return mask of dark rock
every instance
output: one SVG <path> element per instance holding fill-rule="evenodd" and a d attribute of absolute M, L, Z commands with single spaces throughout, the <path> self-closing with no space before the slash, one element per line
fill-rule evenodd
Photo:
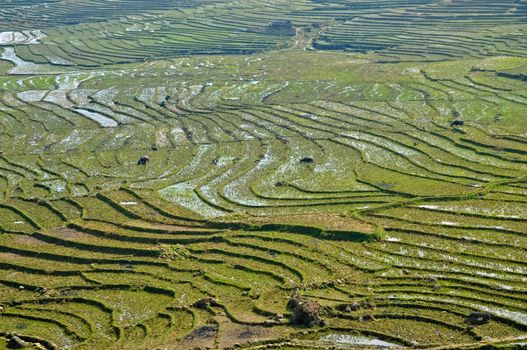
<path fill-rule="evenodd" d="M 456 120 L 450 123 L 451 128 L 452 127 L 462 126 L 464 125 L 464 121 L 460 120 Z"/>
<path fill-rule="evenodd" d="M 375 306 L 366 301 L 361 301 L 363 302 L 354 302 L 350 304 L 342 304 L 337 307 L 337 310 L 342 311 L 349 312 L 356 311 L 362 309 L 373 309 L 374 307 Z"/>
<path fill-rule="evenodd" d="M 470 327 L 472 327 L 489 323 L 491 318 L 490 314 L 485 312 L 474 312 L 468 316 L 465 322 Z"/>
<path fill-rule="evenodd" d="M 360 303 L 355 302 L 349 305 L 349 306 L 352 311 L 356 311 L 360 309 L 362 306 L 362 304 Z"/>
<path fill-rule="evenodd" d="M 342 312 L 349 313 L 353 311 L 356 311 L 363 307 L 363 305 L 364 304 L 355 302 L 351 304 L 341 304 L 336 307 L 337 310 Z"/>
<path fill-rule="evenodd" d="M 338 311 L 345 312 L 349 312 L 348 309 L 349 309 L 349 305 L 347 304 L 340 304 L 335 307 L 335 309 Z"/>
<path fill-rule="evenodd" d="M 301 162 L 299 163 L 304 164 L 310 164 L 314 162 L 314 159 L 310 157 L 305 157 L 299 161 Z"/>
<path fill-rule="evenodd" d="M 143 156 L 138 160 L 137 165 L 145 165 L 150 161 L 150 157 L 146 155 L 144 156 Z"/>
<path fill-rule="evenodd" d="M 206 309 L 211 306 L 217 306 L 219 305 L 215 299 L 211 297 L 207 297 L 196 301 L 193 305 L 193 306 L 199 309 Z"/>
<path fill-rule="evenodd" d="M 29 344 L 17 336 L 13 336 L 8 340 L 7 344 L 7 348 L 10 349 L 21 349 L 28 346 Z"/>

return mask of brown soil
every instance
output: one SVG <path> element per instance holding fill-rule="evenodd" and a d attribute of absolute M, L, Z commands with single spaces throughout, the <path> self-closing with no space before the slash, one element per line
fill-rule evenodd
<path fill-rule="evenodd" d="M 43 246 L 48 244 L 30 236 L 20 235 L 14 239 L 15 243 L 26 246 Z"/>
<path fill-rule="evenodd" d="M 86 235 L 82 233 L 70 228 L 59 228 L 51 231 L 52 232 L 54 236 L 65 239 L 72 240 L 80 239 Z"/>
<path fill-rule="evenodd" d="M 12 253 L 0 253 L 0 261 L 12 261 L 12 260 L 20 258 L 20 256 Z"/>

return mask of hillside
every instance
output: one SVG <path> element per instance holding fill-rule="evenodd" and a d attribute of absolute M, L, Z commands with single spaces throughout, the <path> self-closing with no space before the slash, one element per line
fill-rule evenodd
<path fill-rule="evenodd" d="M 0 3 L 0 349 L 14 347 L 14 335 L 30 349 L 333 349 L 410 348 L 431 349 L 523 349 L 527 341 L 527 0 L 450 0 L 268 0 L 160 0 L 11 0 Z M 473 321 L 474 312 L 485 320 Z"/>

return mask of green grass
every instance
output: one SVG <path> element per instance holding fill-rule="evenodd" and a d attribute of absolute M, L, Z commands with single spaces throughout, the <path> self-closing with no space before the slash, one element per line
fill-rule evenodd
<path fill-rule="evenodd" d="M 33 1 L 17 0 L 0 5 L 0 27 L 18 32 L 19 42 L 1 44 L 0 51 L 18 55 L 0 63 L 0 349 L 5 348 L 8 333 L 15 333 L 31 344 L 29 348 L 74 349 L 236 348 L 324 349 L 336 345 L 334 334 L 384 341 L 406 347 L 435 348 L 516 348 L 526 333 L 527 176 L 525 18 L 527 13 L 523 2 L 359 1 L 176 1 L 49 1 L 46 7 Z M 307 329 L 291 325 L 288 300 L 296 292 L 323 306 L 324 326 Z M 265 30 L 271 21 L 290 19 L 298 30 L 296 36 L 275 35 Z M 475 311 L 491 313 L 490 323 L 466 330 L 465 318 Z M 37 27 L 46 35 L 33 44 L 19 38 Z M 214 298 L 204 309 L 196 301 Z M 146 165 L 136 164 L 143 155 L 150 158 Z M 453 120 L 463 120 L 464 126 L 450 127 Z"/>

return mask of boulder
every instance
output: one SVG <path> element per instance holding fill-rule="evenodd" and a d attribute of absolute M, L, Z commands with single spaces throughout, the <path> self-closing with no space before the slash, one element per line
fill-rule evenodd
<path fill-rule="evenodd" d="M 218 306 L 218 304 L 216 300 L 214 298 L 210 297 L 206 297 L 197 301 L 193 304 L 193 306 L 199 309 L 206 309 L 211 306 Z"/>
<path fill-rule="evenodd" d="M 489 313 L 483 312 L 474 312 L 468 316 L 465 322 L 470 327 L 475 327 L 475 326 L 487 324 L 489 322 L 490 322 L 491 317 Z"/>
<path fill-rule="evenodd" d="M 143 156 L 138 160 L 137 165 L 145 165 L 150 161 L 150 157 L 146 155 L 144 156 Z"/>
<path fill-rule="evenodd" d="M 7 348 L 10 349 L 21 349 L 27 347 L 29 344 L 17 336 L 13 336 L 8 340 L 7 344 Z"/>

